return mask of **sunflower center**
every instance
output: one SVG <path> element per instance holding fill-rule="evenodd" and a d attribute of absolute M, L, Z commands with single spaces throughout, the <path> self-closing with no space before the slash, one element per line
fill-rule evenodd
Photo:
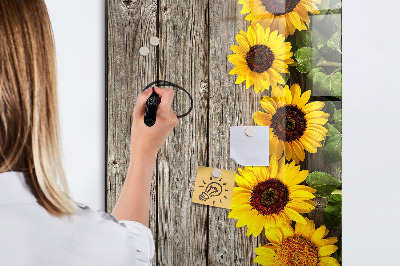
<path fill-rule="evenodd" d="M 289 237 L 284 240 L 278 248 L 276 254 L 277 252 L 277 265 L 305 266 L 314 266 L 318 265 L 318 251 L 316 247 L 308 240 L 302 237 Z"/>
<path fill-rule="evenodd" d="M 301 0 L 260 0 L 266 11 L 276 16 L 280 16 L 289 13 L 293 11 L 300 1 Z"/>
<path fill-rule="evenodd" d="M 261 198 L 261 204 L 265 206 L 268 206 L 272 204 L 276 201 L 278 194 L 274 189 L 269 188 L 262 193 Z"/>
<path fill-rule="evenodd" d="M 288 142 L 299 139 L 303 135 L 307 125 L 307 120 L 306 120 L 304 112 L 295 106 L 290 105 L 286 105 L 277 109 L 276 113 L 273 116 L 271 120 L 271 127 L 274 133 L 278 139 Z"/>
<path fill-rule="evenodd" d="M 287 186 L 282 183 L 279 179 L 270 179 L 256 185 L 253 189 L 250 202 L 251 206 L 258 211 L 261 215 L 267 215 L 276 214 L 283 210 L 286 205 L 289 201 L 289 192 Z"/>
<path fill-rule="evenodd" d="M 273 53 L 270 48 L 264 45 L 255 45 L 250 48 L 250 49 L 246 56 L 247 65 L 248 65 L 251 70 L 258 73 L 262 73 L 268 70 L 272 65 L 275 58 L 274 54 Z"/>

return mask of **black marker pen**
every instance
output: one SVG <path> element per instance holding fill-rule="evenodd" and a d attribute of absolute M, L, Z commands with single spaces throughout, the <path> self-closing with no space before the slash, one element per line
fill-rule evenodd
<path fill-rule="evenodd" d="M 158 102 L 158 94 L 154 91 L 154 87 L 153 86 L 153 91 L 146 103 L 146 105 L 144 117 L 144 122 L 148 127 L 152 127 L 156 122 L 156 117 Z"/>

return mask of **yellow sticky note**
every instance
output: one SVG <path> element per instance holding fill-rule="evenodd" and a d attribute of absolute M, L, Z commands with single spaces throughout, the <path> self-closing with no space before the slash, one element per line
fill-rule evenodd
<path fill-rule="evenodd" d="M 233 189 L 235 182 L 236 171 L 221 170 L 221 174 L 220 177 L 213 177 L 212 171 L 216 168 L 199 166 L 198 169 L 196 178 L 194 191 L 192 197 L 192 202 L 207 205 L 229 209 L 231 204 Z"/>

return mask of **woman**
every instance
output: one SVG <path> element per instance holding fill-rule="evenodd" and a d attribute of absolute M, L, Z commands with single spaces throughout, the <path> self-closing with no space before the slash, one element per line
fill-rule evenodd
<path fill-rule="evenodd" d="M 131 133 L 131 157 L 126 180 L 119 198 L 111 215 L 101 211 L 95 211 L 84 205 L 74 202 L 70 195 L 63 170 L 58 117 L 56 68 L 54 43 L 50 21 L 45 4 L 43 0 L 0 0 L 0 7 L 0 257 L 0 265 L 150 265 L 154 252 L 154 244 L 151 232 L 148 227 L 151 179 L 158 151 L 178 121 L 171 108 L 174 92 L 170 89 L 154 88 L 161 98 L 158 110 L 156 124 L 150 128 L 145 125 L 143 121 L 146 100 L 152 94 L 150 89 L 139 94 L 133 114 L 133 121 Z"/>

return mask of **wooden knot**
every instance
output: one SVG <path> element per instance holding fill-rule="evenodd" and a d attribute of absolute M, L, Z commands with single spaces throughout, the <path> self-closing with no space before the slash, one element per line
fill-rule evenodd
<path fill-rule="evenodd" d="M 128 7 L 135 1 L 131 0 L 123 0 L 123 4 L 124 3 L 126 7 Z"/>

